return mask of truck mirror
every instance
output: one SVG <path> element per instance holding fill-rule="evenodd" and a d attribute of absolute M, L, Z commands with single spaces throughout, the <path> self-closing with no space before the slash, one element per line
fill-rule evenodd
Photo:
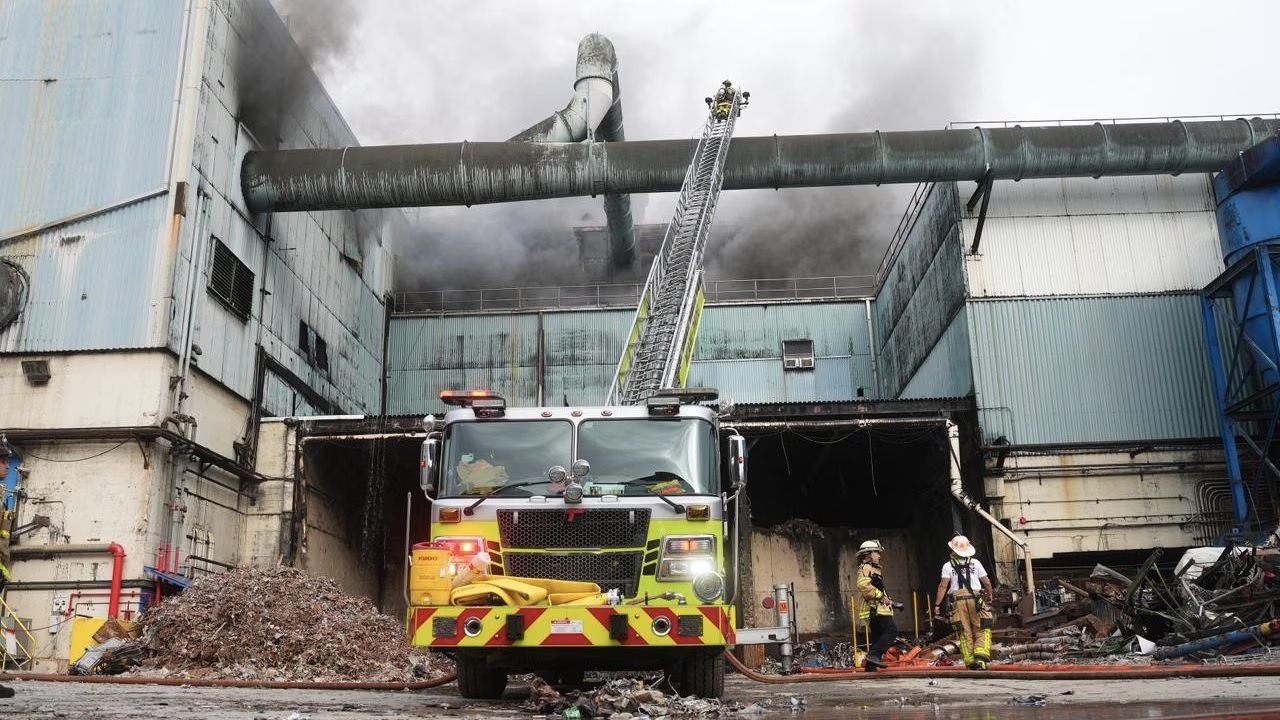
<path fill-rule="evenodd" d="M 434 491 L 437 483 L 439 439 L 432 438 L 424 441 L 421 446 L 420 467 L 420 485 L 425 495 L 429 498 Z"/>
<path fill-rule="evenodd" d="M 728 459 L 729 463 L 729 475 L 732 486 L 736 490 L 743 488 L 747 484 L 746 455 L 746 442 L 744 437 L 740 435 L 732 435 L 728 437 L 729 445 Z"/>

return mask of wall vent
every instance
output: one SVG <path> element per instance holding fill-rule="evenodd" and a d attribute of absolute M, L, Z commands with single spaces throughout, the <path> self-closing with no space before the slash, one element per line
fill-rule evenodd
<path fill-rule="evenodd" d="M 38 360 L 25 360 L 21 362 L 22 371 L 28 382 L 34 385 L 42 385 L 47 383 L 51 378 L 49 363 L 47 359 L 40 359 Z"/>

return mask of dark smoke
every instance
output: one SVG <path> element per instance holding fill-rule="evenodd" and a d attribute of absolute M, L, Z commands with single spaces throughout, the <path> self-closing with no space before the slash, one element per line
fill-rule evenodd
<path fill-rule="evenodd" d="M 554 203 L 528 202 L 457 208 L 439 208 L 409 214 L 410 225 L 396 242 L 395 289 L 400 292 L 425 290 L 578 285 L 600 280 L 583 276 L 576 239 L 571 229 L 574 225 L 598 225 L 604 222 L 600 201 L 587 198 Z"/>
<path fill-rule="evenodd" d="M 275 0 L 272 6 L 262 0 L 243 0 L 239 5 L 255 17 L 236 25 L 241 34 L 233 65 L 238 103 L 238 118 L 265 148 L 277 148 L 283 139 L 285 120 L 304 102 L 308 93 L 314 91 L 311 68 L 318 75 L 337 63 L 349 48 L 350 37 L 358 18 L 357 4 L 352 0 Z"/>
<path fill-rule="evenodd" d="M 729 225 L 735 230 L 708 247 L 707 262 L 708 276 L 719 279 L 782 277 L 820 277 L 840 275 L 874 276 L 914 187 L 898 185 L 879 187 L 860 186 L 769 191 L 742 191 L 725 195 L 716 226 Z M 977 40 L 959 36 L 948 28 L 916 24 L 910 44 L 902 47 L 873 48 L 861 57 L 874 56 L 875 64 L 849 69 L 850 89 L 863 82 L 867 91 L 858 95 L 854 89 L 844 109 L 831 118 L 824 132 L 854 132 L 882 130 L 940 129 L 962 112 L 963 99 L 976 91 L 970 75 L 955 69 L 977 61 Z"/>
<path fill-rule="evenodd" d="M 358 4 L 353 0 L 274 0 L 275 5 L 299 48 L 317 74 L 323 75 L 326 71 L 345 56 L 349 48 L 354 29 L 360 17 Z"/>

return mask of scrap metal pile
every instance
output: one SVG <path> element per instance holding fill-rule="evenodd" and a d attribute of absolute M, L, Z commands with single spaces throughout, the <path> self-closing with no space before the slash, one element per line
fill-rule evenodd
<path fill-rule="evenodd" d="M 1099 565 L 1081 589 L 1060 580 L 1062 586 L 1095 602 L 1102 602 L 1116 611 L 1117 634 L 1099 641 L 1089 654 L 1104 655 L 1127 651 L 1136 644 L 1142 654 L 1150 654 L 1156 659 L 1233 654 L 1267 646 L 1280 632 L 1280 549 L 1228 546 L 1224 548 L 1196 548 L 1186 552 L 1169 577 L 1159 567 L 1162 551 L 1155 550 L 1132 579 Z"/>
<path fill-rule="evenodd" d="M 998 614 L 992 651 L 997 664 L 1036 663 L 1075 664 L 1146 664 L 1166 660 L 1182 662 L 1246 655 L 1273 654 L 1280 639 L 1280 548 L 1232 546 L 1189 549 L 1172 569 L 1161 569 L 1162 550 L 1156 549 L 1132 577 L 1098 564 L 1087 579 L 1054 579 L 1055 590 L 1041 593 L 1041 606 L 1050 606 L 1035 615 Z M 951 665 L 958 661 L 959 651 L 948 624 L 934 623 L 931 636 L 919 638 L 918 647 L 900 637 L 896 656 L 885 655 L 889 665 Z M 847 641 L 826 642 L 815 640 L 795 645 L 794 663 L 802 673 L 857 669 L 863 654 Z M 767 673 L 781 673 L 781 664 L 768 658 L 760 669 Z M 1013 608 L 1013 601 L 1001 601 L 1001 591 L 997 590 L 996 608 Z"/>
<path fill-rule="evenodd" d="M 222 574 L 200 578 L 179 595 L 167 599 L 140 618 L 140 637 L 122 649 L 137 659 L 139 675 L 193 678 L 222 678 L 243 680 L 409 682 L 443 675 L 453 670 L 442 658 L 414 652 L 406 641 L 403 623 L 380 613 L 367 598 L 347 596 L 332 579 L 311 576 L 293 568 L 241 568 Z"/>

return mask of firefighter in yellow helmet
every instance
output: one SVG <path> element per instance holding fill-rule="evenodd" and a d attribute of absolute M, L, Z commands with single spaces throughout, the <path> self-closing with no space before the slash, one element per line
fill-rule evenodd
<path fill-rule="evenodd" d="M 884 654 L 896 639 L 898 632 L 893 616 L 895 603 L 887 594 L 881 572 L 881 555 L 884 547 L 876 540 L 869 540 L 862 543 L 858 551 L 859 567 L 856 585 L 862 601 L 859 606 L 859 621 L 867 625 L 871 639 L 871 644 L 864 662 L 864 670 L 875 671 L 886 666 Z"/>
<path fill-rule="evenodd" d="M 991 580 L 981 562 L 974 557 L 976 551 L 966 536 L 957 535 L 948 542 L 951 557 L 943 567 L 935 601 L 935 617 L 946 620 L 943 616 L 944 601 L 949 594 L 951 601 L 950 623 L 957 636 L 964 663 L 969 669 L 984 670 L 990 660 L 993 619 L 992 609 L 993 591 Z"/>

